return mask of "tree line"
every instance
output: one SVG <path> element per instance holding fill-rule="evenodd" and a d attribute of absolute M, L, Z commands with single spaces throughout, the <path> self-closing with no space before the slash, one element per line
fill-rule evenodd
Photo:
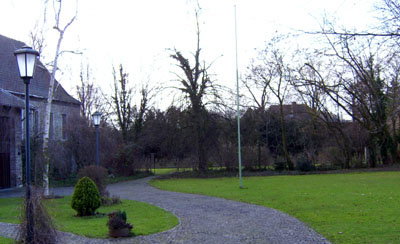
<path fill-rule="evenodd" d="M 242 97 L 246 102 L 241 109 L 243 164 L 249 170 L 275 169 L 300 170 L 388 166 L 399 162 L 399 65 L 398 24 L 399 2 L 392 0 L 382 0 L 379 6 L 382 20 L 377 32 L 366 31 L 358 33 L 344 29 L 336 30 L 334 25 L 326 21 L 320 32 L 303 34 L 320 39 L 317 46 L 305 48 L 294 47 L 292 35 L 276 35 L 270 39 L 248 66 L 241 79 Z M 62 150 L 56 151 L 71 154 L 78 168 L 94 163 L 93 127 L 90 116 L 94 110 L 101 110 L 106 115 L 100 131 L 101 163 L 117 174 L 132 174 L 141 169 L 149 169 L 156 159 L 158 165 L 185 168 L 189 167 L 204 173 L 210 166 L 222 166 L 229 170 L 237 170 L 237 128 L 234 111 L 228 105 L 229 101 L 222 98 L 224 91 L 210 75 L 211 63 L 203 59 L 200 38 L 199 12 L 196 10 L 196 45 L 191 55 L 176 49 L 170 50 L 171 63 L 176 64 L 174 87 L 183 97 L 184 101 L 181 105 L 173 104 L 164 111 L 150 105 L 152 100 L 159 90 L 146 83 L 136 90 L 131 88 L 129 75 L 122 64 L 113 69 L 113 90 L 111 95 L 103 95 L 82 69 L 81 84 L 77 89 L 81 107 L 81 118 L 76 119 Z M 294 111 L 300 109 L 304 114 L 300 116 Z M 63 170 L 55 164 L 54 169 Z"/>

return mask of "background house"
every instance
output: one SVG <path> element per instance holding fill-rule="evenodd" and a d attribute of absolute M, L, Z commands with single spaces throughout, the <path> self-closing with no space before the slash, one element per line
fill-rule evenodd
<path fill-rule="evenodd" d="M 16 59 L 13 52 L 25 45 L 25 43 L 0 35 L 0 188 L 6 188 L 21 185 L 22 181 L 22 158 L 24 134 L 25 86 L 19 75 Z M 30 115 L 31 135 L 39 136 L 44 129 L 44 118 L 50 79 L 50 73 L 40 61 L 36 65 L 33 81 L 32 79 L 30 86 Z M 79 116 L 80 103 L 66 92 L 60 84 L 56 82 L 54 89 L 54 97 L 50 124 L 50 138 L 60 140 L 66 139 L 65 129 L 68 117 Z"/>
<path fill-rule="evenodd" d="M 290 103 L 292 104 L 286 104 L 282 105 L 283 114 L 286 121 L 294 120 L 301 121 L 307 121 L 311 120 L 310 112 L 311 113 L 312 112 L 310 107 L 309 107 L 305 104 L 298 104 L 295 102 Z M 272 105 L 268 108 L 267 112 L 270 113 L 280 116 L 280 105 Z"/>

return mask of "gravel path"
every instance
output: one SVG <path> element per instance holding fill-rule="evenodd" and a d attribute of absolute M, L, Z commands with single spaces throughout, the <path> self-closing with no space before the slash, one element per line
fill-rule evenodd
<path fill-rule="evenodd" d="M 165 232 L 150 235 L 118 240 L 105 240 L 91 239 L 67 233 L 60 233 L 60 238 L 67 243 L 85 243 L 89 244 L 106 243 L 188 243 L 192 244 L 201 243 L 219 243 L 223 244 L 232 243 L 281 243 L 285 244 L 298 243 L 329 243 L 327 240 L 298 220 L 285 214 L 275 210 L 259 206 L 206 196 L 163 191 L 150 186 L 148 182 L 152 177 L 143 179 L 119 183 L 108 186 L 108 190 L 114 195 L 118 195 L 122 198 L 147 202 L 165 209 L 176 215 L 180 222 L 178 226 Z M 11 237 L 15 234 L 15 225 L 0 223 L 0 235 Z M 71 195 L 73 188 L 57 188 L 54 193 L 60 195 Z M 3 190 L 0 194 L 0 197 L 22 194 L 10 190 L 7 195 Z"/>

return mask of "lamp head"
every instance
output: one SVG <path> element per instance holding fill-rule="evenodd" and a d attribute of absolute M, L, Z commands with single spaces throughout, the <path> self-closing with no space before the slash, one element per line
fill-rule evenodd
<path fill-rule="evenodd" d="M 101 113 L 97 111 L 96 112 L 92 114 L 93 123 L 96 127 L 97 126 L 100 124 L 101 118 L 102 113 Z"/>
<path fill-rule="evenodd" d="M 33 77 L 35 66 L 36 60 L 39 55 L 39 53 L 35 50 L 30 47 L 26 46 L 23 46 L 23 47 L 15 51 L 14 54 L 16 56 L 20 75 L 21 78 L 29 78 L 29 79 Z"/>

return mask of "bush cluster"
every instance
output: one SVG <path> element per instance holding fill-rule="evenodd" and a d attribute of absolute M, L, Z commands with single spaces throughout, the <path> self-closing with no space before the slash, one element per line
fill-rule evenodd
<path fill-rule="evenodd" d="M 315 167 L 311 160 L 305 157 L 300 157 L 296 162 L 296 168 L 298 171 L 307 172 L 315 170 Z"/>
<path fill-rule="evenodd" d="M 97 187 L 101 196 L 103 196 L 107 195 L 106 188 L 107 182 L 106 182 L 108 174 L 106 169 L 105 168 L 100 166 L 91 165 L 83 168 L 79 170 L 78 174 L 78 178 L 88 177 L 92 180 L 93 180 Z"/>
<path fill-rule="evenodd" d="M 42 244 L 56 244 L 58 237 L 53 221 L 46 208 L 44 205 L 44 200 L 41 189 L 32 188 L 30 200 L 25 199 L 25 203 L 24 205 L 21 224 L 19 226 L 18 235 L 18 239 L 22 241 L 17 243 L 28 243 L 28 233 L 27 224 L 28 218 L 26 208 L 30 208 L 31 212 L 31 216 L 33 216 L 33 233 L 34 239 L 29 243 Z"/>
<path fill-rule="evenodd" d="M 274 166 L 275 171 L 282 171 L 286 169 L 286 162 L 282 161 L 279 161 L 275 163 Z"/>
<path fill-rule="evenodd" d="M 108 214 L 109 218 L 107 225 L 109 228 L 110 229 L 116 230 L 117 229 L 127 228 L 132 229 L 133 227 L 131 224 L 126 222 L 127 218 L 126 213 L 127 212 L 118 210 L 119 211 L 112 212 Z"/>
<path fill-rule="evenodd" d="M 77 212 L 78 216 L 86 216 L 93 215 L 97 209 L 101 206 L 101 198 L 98 190 L 95 184 L 91 179 L 87 177 L 82 177 L 78 182 L 75 187 L 74 192 L 72 198 L 71 207 Z"/>
<path fill-rule="evenodd" d="M 106 196 L 102 197 L 102 205 L 105 206 L 109 206 L 121 203 L 120 197 L 115 195 L 111 196 L 113 197 L 108 197 Z"/>

